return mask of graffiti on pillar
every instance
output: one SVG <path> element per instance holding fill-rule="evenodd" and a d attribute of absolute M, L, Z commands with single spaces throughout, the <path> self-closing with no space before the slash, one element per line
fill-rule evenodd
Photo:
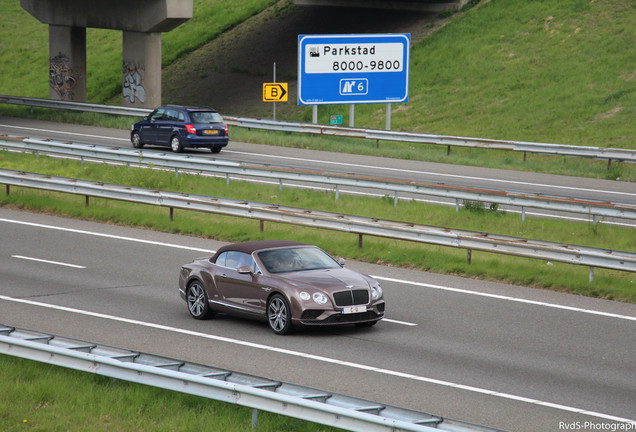
<path fill-rule="evenodd" d="M 72 69 L 69 57 L 61 53 L 49 59 L 49 78 L 50 88 L 54 90 L 59 96 L 60 100 L 74 100 L 74 90 L 80 78 Z"/>
<path fill-rule="evenodd" d="M 123 96 L 125 100 L 132 104 L 137 100 L 143 104 L 145 101 L 144 74 L 144 68 L 135 63 L 123 61 Z"/>

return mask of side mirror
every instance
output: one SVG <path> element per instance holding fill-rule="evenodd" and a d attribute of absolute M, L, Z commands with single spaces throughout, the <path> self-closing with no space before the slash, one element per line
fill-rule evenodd
<path fill-rule="evenodd" d="M 342 267 L 344 267 L 345 263 L 345 259 L 341 257 L 340 256 L 337 260 L 337 263 Z"/>
<path fill-rule="evenodd" d="M 252 268 L 248 266 L 239 266 L 237 270 L 239 274 L 252 274 Z"/>

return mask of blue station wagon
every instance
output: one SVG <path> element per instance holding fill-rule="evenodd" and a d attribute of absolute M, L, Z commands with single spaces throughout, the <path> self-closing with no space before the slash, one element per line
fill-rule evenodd
<path fill-rule="evenodd" d="M 227 146 L 229 139 L 228 126 L 218 112 L 208 107 L 188 107 L 172 105 L 159 107 L 141 121 L 131 126 L 131 143 L 136 148 L 141 148 L 146 145 L 170 146 L 174 152 L 181 152 L 185 147 L 208 148 L 214 153 L 220 152 L 223 147 Z"/>

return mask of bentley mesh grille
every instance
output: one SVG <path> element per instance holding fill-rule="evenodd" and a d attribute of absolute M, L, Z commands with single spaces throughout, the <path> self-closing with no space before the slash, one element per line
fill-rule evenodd
<path fill-rule="evenodd" d="M 369 290 L 351 290 L 345 291 L 337 292 L 333 294 L 334 300 L 337 306 L 340 307 L 358 305 L 365 305 L 369 303 Z"/>

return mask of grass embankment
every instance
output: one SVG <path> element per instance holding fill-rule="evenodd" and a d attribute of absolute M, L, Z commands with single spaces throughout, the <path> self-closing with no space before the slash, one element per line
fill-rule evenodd
<path fill-rule="evenodd" d="M 252 429 L 252 409 L 203 398 L 127 382 L 16 358 L 0 354 L 0 380 L 2 387 L 0 394 L 0 422 L 3 432 L 34 431 L 99 432 L 124 431 L 147 432 L 199 431 L 220 432 L 243 432 Z M 257 432 L 293 431 L 304 432 L 338 431 L 337 429 L 265 412 L 259 412 Z"/>
<path fill-rule="evenodd" d="M 4 19 L 0 23 L 0 94 L 34 97 L 48 98 L 49 90 L 48 72 L 49 68 L 49 43 L 48 26 L 41 23 L 22 8 L 19 2 L 5 1 L 0 4 L 0 10 Z M 171 31 L 162 34 L 162 63 L 163 67 L 214 39 L 224 32 L 273 4 L 278 0 L 194 0 L 193 18 Z M 107 103 L 112 97 L 122 94 L 122 32 L 118 30 L 87 28 L 86 66 L 87 100 L 94 103 Z"/>
<path fill-rule="evenodd" d="M 588 282 L 588 268 L 577 266 L 477 252 L 473 252 L 471 265 L 467 264 L 466 251 L 365 236 L 363 249 L 358 249 L 357 235 L 267 222 L 261 234 L 258 221 L 176 210 L 174 221 L 169 220 L 167 209 L 93 198 L 89 207 L 85 208 L 83 197 L 48 193 L 12 187 L 10 195 L 0 195 L 0 205 L 7 205 L 114 223 L 146 227 L 157 230 L 234 241 L 280 238 L 291 238 L 319 245 L 333 254 L 347 258 L 450 274 L 495 280 L 541 288 L 547 288 L 629 302 L 636 301 L 633 273 L 596 269 L 594 282 Z M 394 206 L 393 197 L 373 198 L 342 196 L 336 202 L 334 193 L 285 188 L 280 192 L 278 186 L 255 185 L 240 181 L 232 181 L 228 186 L 225 180 L 182 174 L 177 177 L 171 172 L 85 163 L 63 160 L 0 152 L 0 165 L 7 169 L 26 170 L 47 174 L 157 189 L 259 202 L 430 225 L 620 250 L 636 250 L 636 239 L 632 229 L 610 225 L 528 218 L 523 223 L 520 216 L 478 207 L 457 212 L 452 208 L 407 201 Z"/>
<path fill-rule="evenodd" d="M 410 69 L 409 103 L 393 105 L 392 129 L 440 134 L 604 147 L 633 148 L 636 120 L 636 16 L 633 3 L 622 0 L 528 2 L 524 0 L 491 0 L 482 2 L 465 12 L 441 19 L 431 27 L 442 28 L 419 40 L 413 40 Z M 530 155 L 524 163 L 522 154 L 454 148 L 448 156 L 445 147 L 382 142 L 378 149 L 373 141 L 265 133 L 233 129 L 233 140 L 409 159 L 628 181 L 636 181 L 636 167 L 616 162 L 608 169 L 607 162 Z M 0 25 L 0 74 L 0 93 L 48 98 L 48 81 L 42 72 L 48 70 L 48 34 L 45 27 L 14 3 L 0 6 L 6 18 Z M 163 35 L 164 103 L 180 98 L 179 86 L 171 81 L 172 66 L 178 58 L 180 68 L 188 68 L 188 53 L 207 43 L 214 43 L 220 33 L 235 26 L 246 26 L 246 19 L 274 3 L 279 14 L 292 14 L 297 7 L 270 0 L 235 2 L 228 0 L 195 0 L 194 18 Z M 88 102 L 103 103 L 121 99 L 121 37 L 117 31 L 87 29 Z M 0 110 L 5 115 L 26 116 L 128 129 L 134 119 L 39 110 L 4 105 Z M 356 127 L 384 129 L 385 106 L 381 104 L 356 105 Z M 311 121 L 311 108 L 289 103 L 277 106 L 278 120 Z M 348 125 L 349 105 L 319 107 L 319 123 L 328 123 L 330 114 L 341 114 Z M 208 77 L 202 76 L 181 84 L 192 88 L 211 85 Z M 252 103 L 263 107 L 262 116 L 271 117 L 271 106 L 261 101 L 262 94 L 255 94 Z M 200 100 L 195 98 L 184 103 L 217 105 L 216 100 Z M 245 31 L 256 34 L 254 44 L 259 44 L 257 28 L 246 27 Z M 270 69 L 250 73 L 269 77 Z M 279 72 L 294 77 L 296 70 Z M 242 115 L 229 109 L 225 114 Z"/>
<path fill-rule="evenodd" d="M 557 0 L 546 2 L 519 0 L 482 0 L 479 5 L 462 14 L 451 16 L 448 25 L 412 45 L 408 104 L 393 104 L 392 129 L 451 135 L 605 147 L 634 148 L 634 131 L 636 120 L 636 14 L 634 3 L 626 0 Z M 357 126 L 383 129 L 385 124 L 385 106 L 380 104 L 356 105 L 355 120 Z M 311 108 L 280 104 L 276 114 L 311 122 Z M 319 108 L 319 123 L 328 124 L 330 114 L 343 114 L 343 123 L 348 124 L 349 112 L 347 104 Z"/>

